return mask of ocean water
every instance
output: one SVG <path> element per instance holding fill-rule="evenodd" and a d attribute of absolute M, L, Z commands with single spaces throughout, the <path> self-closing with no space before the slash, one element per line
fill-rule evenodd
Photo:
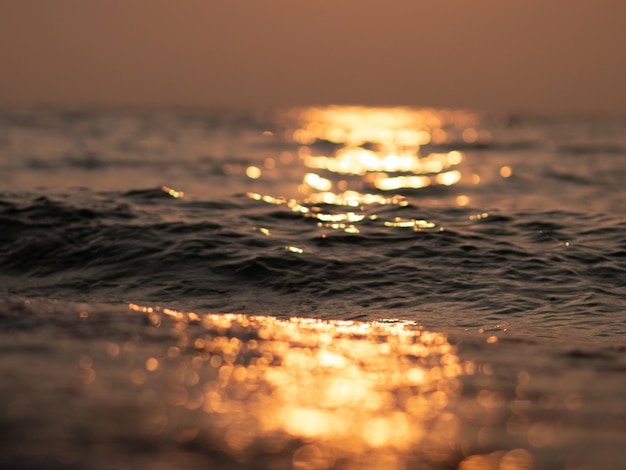
<path fill-rule="evenodd" d="M 0 462 L 6 468 L 68 468 L 527 469 L 626 469 L 626 357 L 626 119 L 614 117 L 491 115 L 459 110 L 330 106 L 267 110 L 110 109 L 2 109 L 0 115 Z"/>

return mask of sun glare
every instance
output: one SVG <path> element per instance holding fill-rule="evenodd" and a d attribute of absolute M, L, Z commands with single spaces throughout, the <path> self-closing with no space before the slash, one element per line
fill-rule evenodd
<path fill-rule="evenodd" d="M 169 328 L 178 344 L 164 355 L 147 358 L 144 370 L 136 370 L 136 383 L 145 384 L 151 380 L 164 380 L 168 385 L 155 389 L 170 390 L 162 399 L 169 405 L 198 412 L 188 433 L 192 441 L 204 439 L 203 446 L 212 446 L 236 458 L 260 446 L 277 450 L 292 449 L 293 460 L 309 468 L 330 468 L 340 459 L 359 460 L 363 454 L 399 457 L 405 452 L 421 449 L 425 455 L 440 455 L 451 451 L 458 432 L 457 418 L 445 409 L 458 398 L 461 389 L 459 378 L 475 369 L 472 364 L 460 362 L 453 347 L 443 335 L 423 330 L 413 323 L 390 320 L 371 323 L 294 318 L 283 320 L 271 317 L 185 313 L 172 310 L 133 305 L 129 307 L 148 316 L 151 324 Z M 425 221 L 398 221 L 410 227 L 422 225 Z"/>
<path fill-rule="evenodd" d="M 344 106 L 331 106 L 288 110 L 278 116 L 275 121 L 286 128 L 284 135 L 300 146 L 296 155 L 306 170 L 297 190 L 300 197 L 289 199 L 251 192 L 247 195 L 253 199 L 272 204 L 285 205 L 293 211 L 318 220 L 321 227 L 355 234 L 360 232 L 359 225 L 368 221 L 379 221 L 389 227 L 399 227 L 395 223 L 373 213 L 373 207 L 387 205 L 408 206 L 407 199 L 401 195 L 404 190 L 416 191 L 435 186 L 454 186 L 464 179 L 459 167 L 465 158 L 463 153 L 457 150 L 433 151 L 455 139 L 470 140 L 478 135 L 476 117 L 468 112 L 402 108 L 367 108 Z M 294 155 L 282 154 L 265 166 L 274 169 L 277 162 L 291 164 Z M 253 180 L 262 177 L 261 168 L 249 165 L 245 174 Z M 421 230 L 435 226 L 430 222 L 424 226 L 414 226 Z M 319 152 L 320 147 L 331 152 Z"/>

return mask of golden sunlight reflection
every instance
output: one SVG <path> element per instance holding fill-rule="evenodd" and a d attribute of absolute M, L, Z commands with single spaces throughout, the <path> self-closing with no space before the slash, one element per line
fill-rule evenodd
<path fill-rule="evenodd" d="M 518 448 L 508 451 L 497 451 L 492 453 L 479 455 L 473 455 L 463 460 L 459 466 L 459 470 L 487 470 L 491 469 L 506 470 L 532 470 L 534 468 L 534 460 L 531 454 L 525 449 Z"/>
<path fill-rule="evenodd" d="M 388 221 L 384 222 L 385 226 L 393 227 L 397 227 L 412 228 L 416 230 L 435 227 L 434 223 L 423 220 L 410 219 L 394 218 L 394 221 Z"/>
<path fill-rule="evenodd" d="M 469 197 L 466 195 L 459 195 L 458 197 L 457 195 L 456 201 L 457 205 L 463 207 L 468 205 L 470 201 Z"/>
<path fill-rule="evenodd" d="M 169 324 L 177 345 L 161 355 L 148 358 L 144 370 L 137 371 L 136 383 L 144 383 L 149 377 L 145 374 L 158 374 L 169 383 L 164 400 L 173 406 L 202 412 L 187 440 L 215 447 L 234 456 L 240 456 L 261 446 L 271 452 L 291 452 L 293 464 L 300 468 L 330 468 L 340 459 L 356 459 L 365 454 L 399 458 L 406 452 L 419 452 L 431 458 L 443 458 L 453 452 L 459 429 L 458 418 L 448 409 L 461 393 L 460 376 L 476 371 L 472 363 L 460 361 L 454 348 L 442 334 L 426 331 L 414 323 L 391 320 L 370 323 L 294 318 L 286 320 L 269 317 L 186 313 L 131 304 L 130 308 L 147 315 L 153 326 Z"/>
<path fill-rule="evenodd" d="M 250 192 L 246 194 L 251 199 L 275 205 L 284 205 L 292 211 L 298 213 L 307 218 L 317 219 L 320 226 L 333 230 L 339 230 L 347 233 L 356 234 L 360 232 L 357 224 L 367 220 L 375 221 L 380 219 L 375 213 L 368 216 L 363 212 L 351 210 L 331 212 L 322 205 L 337 206 L 345 206 L 351 209 L 361 208 L 365 205 L 385 205 L 390 204 L 402 207 L 408 205 L 406 199 L 400 196 L 396 196 L 389 198 L 380 195 L 364 194 L 352 191 L 347 191 L 339 194 L 328 192 L 315 193 L 305 202 L 301 204 L 294 199 L 279 198 Z M 382 224 L 387 227 L 405 227 L 409 226 L 417 231 L 437 227 L 434 223 L 426 220 L 410 219 L 406 222 L 397 222 L 402 219 L 395 218 L 387 221 L 380 217 Z M 266 236 L 270 235 L 269 229 L 264 228 L 257 229 Z M 289 251 L 301 253 L 303 251 L 294 251 L 288 247 Z"/>
<path fill-rule="evenodd" d="M 330 190 L 332 186 L 332 182 L 328 179 L 321 177 L 314 173 L 307 173 L 304 178 L 304 182 L 313 188 L 320 191 L 326 191 Z"/>
<path fill-rule="evenodd" d="M 512 174 L 513 173 L 512 169 L 508 166 L 504 166 L 500 168 L 500 175 L 504 178 L 509 178 Z"/>
<path fill-rule="evenodd" d="M 464 157 L 459 151 L 452 151 L 448 153 L 432 153 L 421 158 L 416 153 L 390 154 L 383 154 L 359 147 L 357 148 L 347 148 L 339 150 L 332 157 L 324 156 L 315 156 L 309 155 L 304 158 L 304 164 L 310 168 L 327 170 L 334 173 L 342 174 L 363 175 L 369 172 L 399 172 L 420 174 L 433 173 L 438 173 L 460 163 Z"/>
<path fill-rule="evenodd" d="M 444 126 L 452 122 L 459 127 L 468 128 L 477 124 L 477 118 L 473 114 L 463 111 L 453 111 L 426 109 L 414 109 L 401 107 L 383 108 L 369 108 L 354 106 L 329 106 L 327 107 L 314 107 L 302 109 L 294 109 L 287 111 L 287 117 L 303 124 L 298 128 L 289 132 L 295 141 L 307 145 L 318 139 L 349 146 L 360 146 L 366 143 L 380 144 L 388 147 L 392 145 L 397 147 L 414 148 L 430 143 L 434 132 L 439 131 L 445 132 Z M 441 139 L 441 132 L 437 137 Z"/>
<path fill-rule="evenodd" d="M 424 109 L 336 107 L 310 108 L 303 110 L 292 110 L 287 114 L 300 126 L 291 133 L 292 138 L 308 150 L 299 152 L 305 166 L 311 169 L 327 171 L 332 174 L 365 176 L 369 173 L 381 173 L 385 176 L 364 180 L 373 182 L 375 188 L 384 191 L 405 188 L 422 188 L 435 184 L 450 185 L 458 183 L 461 176 L 457 169 L 451 172 L 450 168 L 463 162 L 463 154 L 456 150 L 441 153 L 429 152 L 422 154 L 421 148 L 431 143 L 440 144 L 447 142 L 448 134 L 443 128 L 457 127 L 464 140 L 477 131 L 471 126 L 476 124 L 476 117 L 469 113 L 436 111 Z M 324 140 L 339 145 L 332 155 L 314 155 L 309 146 Z M 305 183 L 317 190 L 328 191 L 331 185 L 325 182 L 323 188 L 318 187 L 319 180 L 314 178 L 310 182 L 305 179 Z"/>
<path fill-rule="evenodd" d="M 390 227 L 401 227 L 391 220 L 387 220 L 374 212 L 377 206 L 393 205 L 403 207 L 410 203 L 401 194 L 403 190 L 417 191 L 434 186 L 454 186 L 464 179 L 458 167 L 466 158 L 462 152 L 446 148 L 455 143 L 479 138 L 477 117 L 470 112 L 403 108 L 370 108 L 343 106 L 329 106 L 277 111 L 276 122 L 283 136 L 299 145 L 298 151 L 284 152 L 275 158 L 267 158 L 262 166 L 271 170 L 278 164 L 292 164 L 293 158 L 299 158 L 306 169 L 297 188 L 297 197 L 287 198 L 250 192 L 247 197 L 270 204 L 283 205 L 304 216 L 317 219 L 321 227 L 355 234 L 360 232 L 360 224 L 372 221 Z M 260 167 L 252 165 L 246 168 L 246 177 L 253 179 L 261 178 L 263 173 Z M 433 228 L 434 224 L 429 222 L 424 226 L 412 225 L 417 229 Z M 458 199 L 458 205 L 466 205 L 470 200 Z"/>
<path fill-rule="evenodd" d="M 389 196 L 382 195 L 408 189 L 419 190 L 432 186 L 451 186 L 461 182 L 462 174 L 456 167 L 463 161 L 464 155 L 456 150 L 421 153 L 421 147 L 432 143 L 441 144 L 454 137 L 455 132 L 461 136 L 463 128 L 474 129 L 476 118 L 471 113 L 397 108 L 335 107 L 288 110 L 280 119 L 288 123 L 286 134 L 302 146 L 297 153 L 307 170 L 298 189 L 301 198 L 286 198 L 250 192 L 247 197 L 270 204 L 283 205 L 304 216 L 317 219 L 321 227 L 355 234 L 360 232 L 359 224 L 365 221 L 377 221 L 388 227 L 403 227 L 393 220 L 386 220 L 371 211 L 377 206 L 394 205 L 402 207 L 408 205 L 406 198 L 397 194 Z M 330 155 L 315 155 L 315 143 L 325 141 L 338 145 Z M 259 167 L 251 165 L 245 171 L 250 179 L 259 179 L 263 173 Z M 423 225 L 411 225 L 416 229 L 434 228 L 435 224 L 426 221 Z M 274 168 L 276 159 L 264 163 L 264 168 Z M 331 207 L 346 207 L 345 212 Z"/>
<path fill-rule="evenodd" d="M 166 193 L 170 196 L 174 198 L 181 198 L 184 196 L 184 192 L 180 191 L 178 191 L 167 186 L 162 186 L 162 191 Z"/>
<path fill-rule="evenodd" d="M 246 168 L 246 176 L 247 176 L 251 179 L 256 179 L 260 178 L 262 173 L 260 168 L 256 166 L 251 165 Z"/>

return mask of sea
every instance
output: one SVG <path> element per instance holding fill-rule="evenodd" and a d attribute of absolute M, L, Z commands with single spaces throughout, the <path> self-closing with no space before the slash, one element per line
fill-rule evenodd
<path fill-rule="evenodd" d="M 626 116 L 498 114 L 456 109 L 338 106 L 248 109 L 1 107 L 0 111 L 0 469 L 190 469 L 575 470 L 626 469 Z"/>

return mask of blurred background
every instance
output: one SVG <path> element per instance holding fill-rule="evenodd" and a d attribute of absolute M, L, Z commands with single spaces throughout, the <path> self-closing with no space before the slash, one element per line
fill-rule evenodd
<path fill-rule="evenodd" d="M 550 0 L 518 2 L 450 0 L 444 1 L 406 0 L 325 0 L 307 1 L 277 0 L 181 1 L 153 0 L 100 0 L 18 1 L 0 0 L 0 105 L 161 105 L 215 107 L 253 107 L 325 104 L 402 105 L 466 108 L 490 111 L 556 113 L 626 113 L 626 32 L 623 26 L 626 4 L 618 0 Z"/>

